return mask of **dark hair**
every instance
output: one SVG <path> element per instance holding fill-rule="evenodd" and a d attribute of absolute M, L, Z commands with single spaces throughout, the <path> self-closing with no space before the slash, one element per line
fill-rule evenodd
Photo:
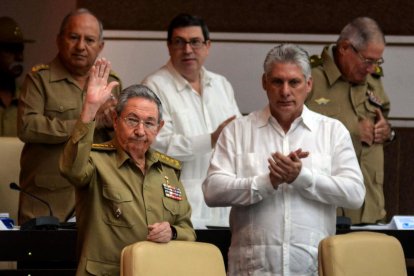
<path fill-rule="evenodd" d="M 197 16 L 195 16 L 188 14 L 182 13 L 178 15 L 170 22 L 170 23 L 168 27 L 167 40 L 169 42 L 171 42 L 173 30 L 178 28 L 185 27 L 197 26 L 201 27 L 203 35 L 205 41 L 210 40 L 208 27 L 207 26 L 203 19 Z"/>
<path fill-rule="evenodd" d="M 117 115 L 120 116 L 125 106 L 128 99 L 137 97 L 146 99 L 153 102 L 157 105 L 158 113 L 158 124 L 162 119 L 162 105 L 160 100 L 158 97 L 151 89 L 144 85 L 139 84 L 135 84 L 128 87 L 123 90 L 120 94 L 118 98 L 118 102 L 116 108 Z"/>

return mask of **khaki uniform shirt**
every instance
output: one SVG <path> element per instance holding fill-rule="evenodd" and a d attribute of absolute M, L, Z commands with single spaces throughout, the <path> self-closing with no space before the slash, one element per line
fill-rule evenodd
<path fill-rule="evenodd" d="M 195 234 L 190 220 L 191 210 L 182 183 L 178 180 L 181 167 L 180 162 L 151 149 L 146 153 L 146 172 L 144 176 L 127 153 L 122 150 L 116 140 L 103 144 L 92 144 L 93 123 L 85 124 L 79 121 L 76 126 L 72 136 L 66 145 L 60 161 L 60 168 L 63 174 L 76 188 L 77 206 L 78 245 L 81 252 L 77 275 L 119 275 L 120 253 L 124 247 L 135 242 L 146 240 L 148 225 L 158 222 L 167 221 L 177 229 L 177 239 L 195 241 Z M 181 192 L 180 198 L 175 198 L 166 194 L 162 184 L 167 184 L 174 189 Z"/>
<path fill-rule="evenodd" d="M 0 136 L 9 137 L 16 137 L 17 135 L 17 120 L 18 98 L 18 92 L 16 92 L 16 94 L 11 103 L 8 107 L 4 106 L 0 100 Z"/>
<path fill-rule="evenodd" d="M 50 64 L 37 66 L 26 76 L 20 95 L 18 115 L 18 136 L 25 144 L 21 156 L 20 184 L 23 189 L 41 198 L 49 203 L 54 214 L 60 221 L 64 221 L 74 212 L 75 198 L 74 190 L 70 183 L 60 175 L 58 167 L 58 158 L 73 129 L 75 123 L 81 112 L 85 94 L 86 88 L 80 87 L 57 57 Z M 21 193 L 19 204 L 19 225 L 31 218 L 50 214 L 47 206 L 39 201 Z M 98 140 L 110 140 L 111 136 L 107 135 Z M 110 81 L 119 80 L 111 74 Z M 118 95 L 120 90 L 118 86 L 114 94 Z M 103 134 L 105 129 L 100 130 Z"/>
<path fill-rule="evenodd" d="M 388 116 L 390 105 L 389 99 L 384 90 L 380 80 L 369 75 L 365 83 L 358 85 L 354 85 L 343 79 L 339 70 L 334 62 L 332 49 L 333 44 L 323 50 L 319 63 L 311 60 L 312 63 L 316 63 L 312 70 L 313 84 L 312 90 L 306 101 L 307 106 L 312 110 L 333 118 L 340 120 L 347 128 L 350 132 L 355 150 L 359 161 L 364 178 L 364 183 L 366 187 L 366 196 L 363 206 L 357 210 L 345 210 L 345 215 L 351 218 L 353 224 L 364 223 L 375 223 L 385 217 L 383 186 L 384 176 L 384 163 L 383 144 L 364 145 L 360 140 L 358 125 L 360 119 L 367 118 L 371 120 L 375 123 L 376 116 L 375 109 L 380 108 L 385 117 Z"/>

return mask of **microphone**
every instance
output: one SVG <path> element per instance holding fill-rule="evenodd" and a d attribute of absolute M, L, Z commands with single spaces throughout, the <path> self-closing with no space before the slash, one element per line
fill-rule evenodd
<path fill-rule="evenodd" d="M 58 228 L 59 224 L 59 219 L 53 216 L 52 208 L 48 202 L 24 190 L 18 185 L 13 182 L 9 184 L 10 189 L 16 190 L 29 196 L 41 202 L 47 206 L 49 210 L 49 216 L 42 216 L 31 219 L 21 225 L 20 229 L 23 230 L 55 230 Z"/>
<path fill-rule="evenodd" d="M 337 216 L 336 224 L 336 228 L 340 230 L 349 230 L 351 226 L 351 220 L 350 218 L 345 216 L 345 211 L 343 207 L 338 208 L 342 211 L 342 214 L 339 216 Z"/>

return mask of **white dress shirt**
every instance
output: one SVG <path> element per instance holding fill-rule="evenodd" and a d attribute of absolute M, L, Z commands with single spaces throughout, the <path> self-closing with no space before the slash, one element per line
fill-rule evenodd
<path fill-rule="evenodd" d="M 358 208 L 363 203 L 365 192 L 362 176 L 348 131 L 340 122 L 313 112 L 304 107 L 302 115 L 293 122 L 288 132 L 284 132 L 268 108 L 255 112 L 230 124 L 223 130 L 213 154 L 207 177 L 203 184 L 203 191 L 208 206 L 232 206 L 230 217 L 232 239 L 229 255 L 229 275 L 317 275 L 317 249 L 320 240 L 329 235 L 335 234 L 336 216 L 336 207 Z M 277 151 L 286 155 L 300 148 L 310 153 L 308 157 L 302 159 L 302 168 L 296 179 L 291 184 L 283 183 L 275 190 L 271 184 L 269 175 L 268 160 L 271 154 Z"/>
<path fill-rule="evenodd" d="M 226 78 L 202 68 L 201 73 L 201 83 L 202 91 L 200 95 L 191 87 L 190 83 L 180 75 L 169 61 L 166 65 L 153 74 L 147 77 L 142 83 L 146 85 L 158 95 L 163 105 L 163 118 L 165 123 L 152 147 L 183 162 L 183 167 L 181 175 L 181 180 L 184 186 L 192 208 L 192 221 L 195 228 L 204 228 L 208 225 L 228 226 L 229 208 L 209 208 L 204 201 L 201 185 L 206 176 L 212 151 L 211 142 L 211 135 L 222 122 L 233 115 L 241 116 L 234 95 L 233 88 Z"/>

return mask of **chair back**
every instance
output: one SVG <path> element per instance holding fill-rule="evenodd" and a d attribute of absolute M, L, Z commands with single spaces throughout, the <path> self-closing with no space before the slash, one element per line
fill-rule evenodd
<path fill-rule="evenodd" d="M 404 255 L 400 242 L 394 237 L 380 233 L 365 231 L 361 231 L 327 237 L 320 242 L 318 259 L 319 263 L 319 276 L 343 276 L 347 275 L 358 276 L 406 276 L 407 272 Z"/>
<path fill-rule="evenodd" d="M 220 251 L 215 245 L 201 242 L 181 241 L 171 241 L 167 243 L 158 243 L 146 241 L 141 241 L 125 247 L 122 251 L 121 256 L 121 276 L 189 276 L 224 276 L 226 275 L 223 257 Z"/>
<path fill-rule="evenodd" d="M 20 157 L 21 153 L 24 143 L 20 141 L 17 137 L 0 137 L 0 213 L 9 213 L 10 218 L 14 220 L 15 224 L 17 224 L 19 193 L 18 191 L 12 190 L 9 188 L 9 184 L 12 182 L 19 184 L 20 162 Z"/>

